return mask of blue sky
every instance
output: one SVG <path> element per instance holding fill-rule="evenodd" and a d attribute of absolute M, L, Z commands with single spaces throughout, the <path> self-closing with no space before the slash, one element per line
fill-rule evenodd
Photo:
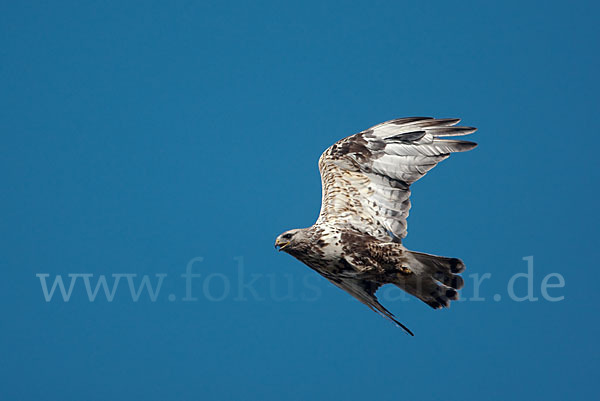
<path fill-rule="evenodd" d="M 597 267 L 598 111 L 598 6 L 591 2 L 267 2 L 4 2 L 0 7 L 0 153 L 2 222 L 0 300 L 3 310 L 0 338 L 0 400 L 350 400 L 381 399 L 563 400 L 594 398 L 599 329 L 594 273 Z M 477 150 L 452 157 L 414 185 L 407 248 L 462 258 L 467 265 L 464 301 L 440 312 L 385 288 L 382 302 L 417 334 L 411 338 L 293 259 L 272 249 L 275 237 L 284 230 L 311 225 L 319 212 L 320 186 L 317 163 L 320 153 L 334 141 L 388 119 L 416 115 L 462 118 L 465 125 L 477 126 Z M 46 274 L 49 286 L 57 275 L 84 274 L 94 284 L 100 275 L 123 275 L 111 303 L 101 292 L 91 303 L 79 275 L 67 303 L 57 293 L 46 303 L 38 274 Z M 508 283 L 515 274 L 528 272 L 528 256 L 533 256 L 532 290 L 537 302 L 516 302 L 508 297 Z M 166 275 L 154 302 L 144 291 L 135 303 L 127 286 L 146 275 L 155 286 L 158 275 Z M 549 289 L 550 296 L 565 298 L 555 303 L 542 298 L 541 283 L 552 272 L 564 277 L 564 287 Z M 193 258 L 192 298 L 186 302 L 185 271 Z M 513 289 L 520 297 L 527 293 L 527 279 L 519 278 Z M 488 273 L 479 290 L 480 301 L 474 300 L 474 280 Z"/>

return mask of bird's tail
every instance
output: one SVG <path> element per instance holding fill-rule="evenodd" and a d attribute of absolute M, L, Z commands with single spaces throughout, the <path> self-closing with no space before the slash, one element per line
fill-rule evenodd
<path fill-rule="evenodd" d="M 408 255 L 408 266 L 410 270 L 410 274 L 400 274 L 393 283 L 402 289 L 426 303 L 433 308 L 437 309 L 450 306 L 450 301 L 459 299 L 457 290 L 461 289 L 464 285 L 464 281 L 462 277 L 457 275 L 465 270 L 465 265 L 460 259 L 444 257 L 412 251 L 407 251 Z"/>

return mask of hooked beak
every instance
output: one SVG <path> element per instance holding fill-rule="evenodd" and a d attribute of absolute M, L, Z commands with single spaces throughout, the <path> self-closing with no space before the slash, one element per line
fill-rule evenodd
<path fill-rule="evenodd" d="M 275 248 L 278 248 L 278 251 L 280 251 L 284 249 L 284 248 L 290 244 L 290 242 L 283 242 L 278 239 L 277 239 L 275 243 Z"/>

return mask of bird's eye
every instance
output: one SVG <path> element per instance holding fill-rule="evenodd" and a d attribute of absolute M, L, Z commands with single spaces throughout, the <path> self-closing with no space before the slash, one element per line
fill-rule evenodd
<path fill-rule="evenodd" d="M 292 235 L 290 234 L 285 234 L 281 237 L 284 239 L 291 239 Z"/>

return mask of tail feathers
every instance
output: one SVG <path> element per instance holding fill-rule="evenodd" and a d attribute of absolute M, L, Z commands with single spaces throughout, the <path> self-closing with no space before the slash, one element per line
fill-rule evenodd
<path fill-rule="evenodd" d="M 462 273 L 465 269 L 465 266 L 461 259 L 444 257 L 417 252 L 409 251 L 412 256 L 421 264 L 426 268 L 426 271 L 433 275 L 435 279 L 450 287 L 457 289 L 461 289 L 464 284 L 464 280 L 456 274 Z"/>
<path fill-rule="evenodd" d="M 409 262 L 409 267 L 413 274 L 407 275 L 395 282 L 397 286 L 425 302 L 432 308 L 437 309 L 450 306 L 450 301 L 459 299 L 458 290 L 464 286 L 464 279 L 457 274 L 465 271 L 465 265 L 460 259 L 444 257 L 417 252 L 408 251 L 409 255 L 412 256 L 412 262 Z"/>

